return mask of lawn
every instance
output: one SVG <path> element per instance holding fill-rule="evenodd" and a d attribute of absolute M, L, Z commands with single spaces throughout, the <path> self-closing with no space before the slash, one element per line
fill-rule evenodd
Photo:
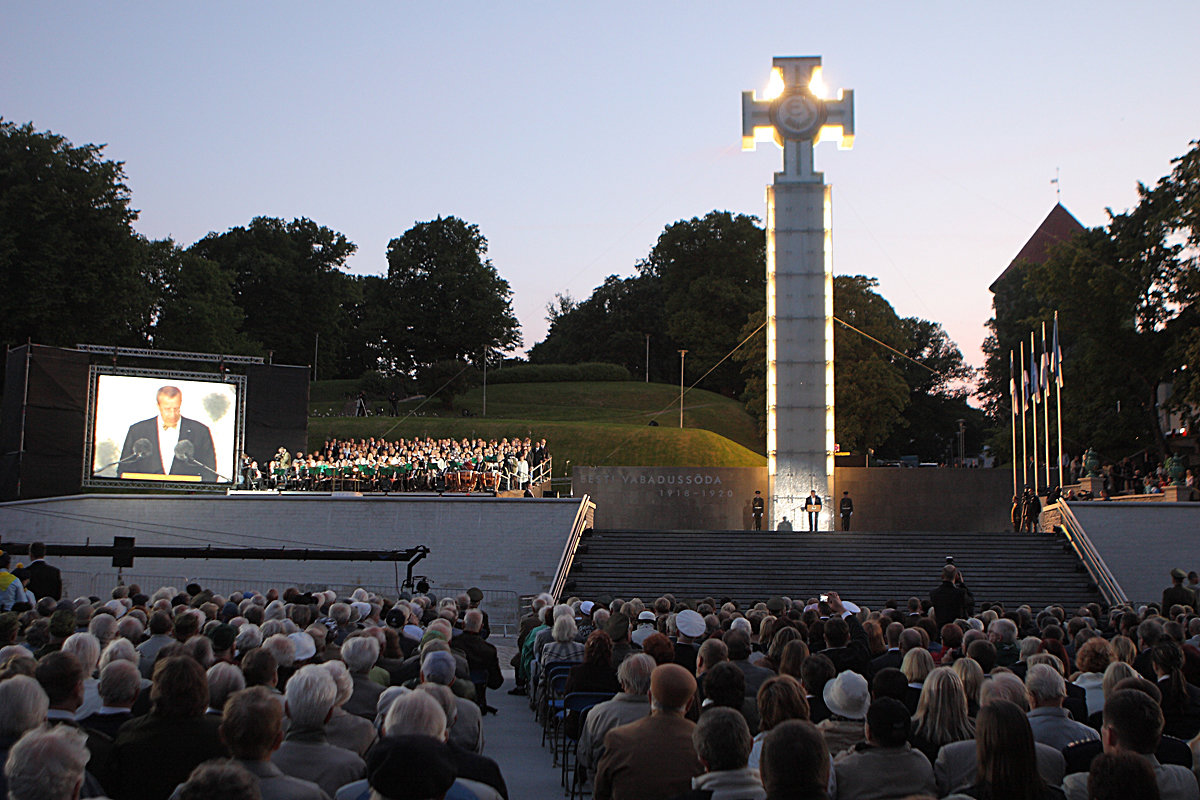
<path fill-rule="evenodd" d="M 496 384 L 487 388 L 487 416 L 483 417 L 483 390 L 479 387 L 458 400 L 452 413 L 436 402 L 408 401 L 401 405 L 400 417 L 376 416 L 361 418 L 338 416 L 316 416 L 309 419 L 309 448 L 317 447 L 329 436 L 362 438 L 372 436 L 389 439 L 416 436 L 486 438 L 515 437 L 546 438 L 555 460 L 555 476 L 567 474 L 568 465 L 759 466 L 765 464 L 764 447 L 752 419 L 738 402 L 707 391 L 691 390 L 685 397 L 684 429 L 679 428 L 678 388 L 663 384 L 631 382 L 563 383 Z M 313 390 L 313 397 L 331 398 L 350 389 Z M 316 413 L 329 413 L 329 400 L 310 404 Z M 371 399 L 370 407 L 386 407 L 384 400 Z"/>

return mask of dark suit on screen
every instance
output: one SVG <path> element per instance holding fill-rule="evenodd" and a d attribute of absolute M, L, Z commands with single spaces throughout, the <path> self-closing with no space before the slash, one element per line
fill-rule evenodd
<path fill-rule="evenodd" d="M 160 426 L 160 417 L 155 417 L 138 422 L 130 426 L 121 454 L 122 463 L 118 465 L 118 477 L 127 472 L 138 473 L 200 476 L 202 482 L 212 482 L 216 480 L 214 474 L 194 463 L 181 461 L 177 456 L 166 470 L 160 455 L 158 437 Z M 195 448 L 192 459 L 215 470 L 215 449 L 209 428 L 203 423 L 181 416 L 179 441 L 190 440 Z M 151 453 L 141 458 L 134 456 L 134 443 L 142 437 L 151 443 Z"/>

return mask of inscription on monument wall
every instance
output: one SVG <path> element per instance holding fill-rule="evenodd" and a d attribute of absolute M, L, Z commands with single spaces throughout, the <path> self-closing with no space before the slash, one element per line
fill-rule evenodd
<path fill-rule="evenodd" d="M 750 506 L 755 489 L 766 492 L 766 468 L 576 467 L 573 474 L 573 492 L 577 496 L 587 492 L 597 504 L 595 523 L 597 528 L 675 530 L 732 530 L 745 529 L 751 526 Z"/>

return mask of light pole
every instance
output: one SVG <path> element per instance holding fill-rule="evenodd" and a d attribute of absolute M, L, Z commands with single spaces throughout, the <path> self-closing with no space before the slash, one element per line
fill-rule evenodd
<path fill-rule="evenodd" d="M 685 357 L 688 350 L 682 348 L 679 352 L 681 357 L 680 380 L 680 428 L 683 429 L 684 399 L 684 367 Z"/>
<path fill-rule="evenodd" d="M 959 454 L 959 468 L 965 467 L 965 419 L 956 420 L 958 424 Z"/>
<path fill-rule="evenodd" d="M 645 363 L 645 382 L 649 383 L 649 365 L 650 343 L 650 334 L 646 332 L 645 336 L 646 340 Z"/>

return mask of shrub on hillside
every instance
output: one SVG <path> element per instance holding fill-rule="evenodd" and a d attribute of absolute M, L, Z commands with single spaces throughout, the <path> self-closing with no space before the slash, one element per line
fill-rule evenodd
<path fill-rule="evenodd" d="M 415 393 L 417 389 L 416 382 L 404 375 L 396 375 L 388 376 L 376 370 L 368 370 L 361 375 L 357 382 L 357 389 L 364 392 L 370 397 L 387 398 L 394 390 L 401 399 Z"/>
<path fill-rule="evenodd" d="M 525 364 L 488 372 L 488 383 L 495 384 L 538 382 L 624 381 L 632 380 L 629 370 L 623 366 L 615 364 L 598 362 L 575 364 Z"/>

